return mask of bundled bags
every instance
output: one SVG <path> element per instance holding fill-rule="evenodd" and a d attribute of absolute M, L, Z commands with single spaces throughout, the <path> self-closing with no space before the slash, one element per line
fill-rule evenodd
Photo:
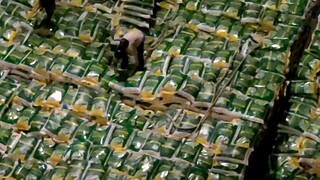
<path fill-rule="evenodd" d="M 36 24 L 42 17 L 43 12 L 34 15 L 27 10 L 32 6 L 28 1 L 18 0 L 14 1 L 1 1 L 0 18 L 2 40 L 0 42 L 1 70 L 11 70 L 9 76 L 16 77 L 33 78 L 33 80 L 15 81 L 7 77 L 6 73 L 0 73 L 0 129 L 1 175 L 18 179 L 40 178 L 115 179 L 242 179 L 244 171 L 259 134 L 287 73 L 288 59 L 288 49 L 303 20 L 303 15 L 306 2 L 302 1 L 290 2 L 279 2 L 272 0 L 239 2 L 221 0 L 217 1 L 163 1 L 159 3 L 160 10 L 154 18 L 155 1 L 122 0 L 117 2 L 107 1 L 69 1 L 61 7 L 59 3 L 53 20 L 58 28 L 52 30 L 55 36 L 50 38 L 41 38 L 30 30 L 30 25 Z M 305 53 L 303 59 L 300 63 L 296 81 L 292 81 L 289 90 L 294 97 L 288 110 L 286 122 L 281 124 L 279 132 L 295 134 L 289 141 L 283 140 L 278 149 L 279 157 L 285 153 L 301 157 L 300 161 L 314 163 L 313 157 L 317 151 L 318 135 L 315 95 L 319 87 L 313 81 L 316 77 L 318 62 L 313 53 Z M 150 29 L 153 20 L 156 24 L 146 35 L 145 45 L 151 49 L 146 64 L 148 71 L 136 73 L 125 82 L 116 81 L 117 72 L 107 65 L 113 58 L 108 38 L 110 29 L 119 25 L 125 27 L 114 34 L 119 37 L 130 27 L 140 27 Z M 301 168 L 295 162 L 279 166 L 278 176 L 303 177 L 297 170 Z M 315 52 L 316 44 L 311 51 Z"/>

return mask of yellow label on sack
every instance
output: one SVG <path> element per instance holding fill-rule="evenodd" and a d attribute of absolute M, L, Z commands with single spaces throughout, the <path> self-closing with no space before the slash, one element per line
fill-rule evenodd
<path fill-rule="evenodd" d="M 48 99 L 46 103 L 45 102 L 45 106 L 49 107 L 50 108 L 58 108 L 60 105 L 59 101 Z"/>
<path fill-rule="evenodd" d="M 222 62 L 214 62 L 213 65 L 214 67 L 223 68 L 227 68 L 228 67 L 228 63 Z"/>
<path fill-rule="evenodd" d="M 35 50 L 41 53 L 43 53 L 47 50 L 46 49 L 42 47 L 39 47 L 35 48 Z"/>
<path fill-rule="evenodd" d="M 221 150 L 220 147 L 216 147 L 214 150 L 214 154 L 218 155 L 221 154 Z"/>
<path fill-rule="evenodd" d="M 273 22 L 271 21 L 262 21 L 260 24 L 262 29 L 268 31 L 269 32 L 273 30 L 274 30 Z"/>
<path fill-rule="evenodd" d="M 121 4 L 119 7 L 119 11 L 120 15 L 124 13 L 124 5 L 126 4 L 122 3 Z"/>
<path fill-rule="evenodd" d="M 310 174 L 314 174 L 318 177 L 320 177 L 320 159 L 318 156 L 316 159 L 312 164 L 312 166 L 310 170 L 309 169 Z"/>
<path fill-rule="evenodd" d="M 277 9 L 276 5 L 270 5 L 272 6 L 267 6 L 272 10 L 277 10 Z"/>
<path fill-rule="evenodd" d="M 156 128 L 155 131 L 158 133 L 162 134 L 166 134 L 167 129 L 166 131 L 166 125 L 161 126 L 160 128 Z"/>
<path fill-rule="evenodd" d="M 198 113 L 192 111 L 186 110 L 185 111 L 187 115 L 198 115 Z"/>
<path fill-rule="evenodd" d="M 264 39 L 265 41 L 264 37 L 258 34 L 254 34 L 253 36 L 252 34 L 252 38 L 259 44 L 259 47 L 263 48 L 264 46 Z"/>
<path fill-rule="evenodd" d="M 280 3 L 283 4 L 287 4 L 287 0 L 281 0 Z"/>
<path fill-rule="evenodd" d="M 19 33 L 16 31 L 11 31 L 10 33 L 9 40 L 8 38 L 9 43 L 13 42 L 13 41 L 17 35 Z"/>
<path fill-rule="evenodd" d="M 168 9 L 172 8 L 170 4 L 166 2 L 162 1 L 159 3 L 159 6 L 164 9 Z"/>
<path fill-rule="evenodd" d="M 91 42 L 91 37 L 89 33 L 84 34 L 82 33 L 79 34 L 79 39 L 85 42 Z"/>
<path fill-rule="evenodd" d="M 120 175 L 125 176 L 127 175 L 123 172 L 116 169 L 112 169 L 110 172 Z"/>
<path fill-rule="evenodd" d="M 230 41 L 233 42 L 237 41 L 238 39 L 239 38 L 235 35 L 231 34 L 228 35 Z"/>
<path fill-rule="evenodd" d="M 190 23 L 189 23 L 185 26 L 188 28 L 194 31 L 198 31 L 198 26 L 194 24 Z"/>
<path fill-rule="evenodd" d="M 147 99 L 145 100 L 151 99 L 153 95 L 152 92 L 153 91 L 141 91 L 141 95 L 140 93 L 141 99 Z"/>
<path fill-rule="evenodd" d="M 299 159 L 295 157 L 293 157 L 288 161 L 288 165 L 289 163 L 292 167 L 297 168 L 301 168 L 301 166 L 299 164 Z"/>
<path fill-rule="evenodd" d="M 101 116 L 105 113 L 103 113 L 103 109 L 99 108 L 100 109 L 92 109 L 91 114 L 92 116 L 97 117 L 103 117 Z"/>
<path fill-rule="evenodd" d="M 11 158 L 16 161 L 20 160 L 23 161 L 25 160 L 25 156 L 27 155 L 23 154 L 19 153 L 21 152 L 14 152 L 11 154 Z"/>
<path fill-rule="evenodd" d="M 160 69 L 158 69 L 154 74 L 157 76 L 162 76 L 162 73 Z"/>
<path fill-rule="evenodd" d="M 62 159 L 62 155 L 60 154 L 58 155 L 52 154 L 50 158 L 51 165 L 56 166 Z"/>
<path fill-rule="evenodd" d="M 228 12 L 224 14 L 226 15 L 224 16 L 235 19 L 236 18 L 237 18 L 238 13 L 236 12 Z"/>
<path fill-rule="evenodd" d="M 215 34 L 216 36 L 221 37 L 227 37 L 228 36 L 228 32 L 225 30 L 217 30 Z"/>
<path fill-rule="evenodd" d="M 1 105 L 5 104 L 6 100 L 5 98 L 1 98 L 0 101 L 0 105 Z"/>
<path fill-rule="evenodd" d="M 96 117 L 95 122 L 101 125 L 107 125 L 108 123 L 108 118 L 104 117 Z"/>
<path fill-rule="evenodd" d="M 257 34 L 253 34 L 255 35 L 252 35 L 252 38 L 257 42 L 260 44 L 263 43 L 264 39 L 261 35 Z"/>
<path fill-rule="evenodd" d="M 208 137 L 202 136 L 198 137 L 200 136 L 198 136 L 195 141 L 200 144 L 204 146 L 206 146 L 207 138 Z"/>
<path fill-rule="evenodd" d="M 56 76 L 61 77 L 63 73 L 61 70 L 54 69 L 56 70 L 51 70 L 51 74 L 54 76 Z"/>
<path fill-rule="evenodd" d="M 212 162 L 212 166 L 218 166 L 221 165 L 217 162 L 219 161 L 214 160 Z"/>
<path fill-rule="evenodd" d="M 29 130 L 29 126 L 28 121 L 24 121 L 20 119 L 17 121 L 17 125 L 16 126 L 18 130 L 23 130 L 21 131 L 28 130 Z"/>
<path fill-rule="evenodd" d="M 92 5 L 87 5 L 86 7 L 85 5 L 85 10 L 89 12 L 93 12 L 94 9 Z"/>
<path fill-rule="evenodd" d="M 302 152 L 300 151 L 304 149 L 304 138 L 303 137 L 299 137 L 298 139 L 297 137 L 296 144 L 296 148 L 295 149 L 299 151 L 300 152 Z"/>
<path fill-rule="evenodd" d="M 84 84 L 87 84 L 95 86 L 96 85 L 98 85 L 98 82 L 99 78 L 97 77 L 84 77 L 82 81 L 80 81 Z"/>
<path fill-rule="evenodd" d="M 222 142 L 218 141 L 214 144 L 213 144 L 211 148 L 212 148 L 214 154 L 218 155 L 221 154 L 221 147 L 220 149 L 221 145 L 221 143 Z"/>
<path fill-rule="evenodd" d="M 72 109 L 73 110 L 76 112 L 78 112 L 82 113 L 86 112 L 87 106 L 85 105 L 74 105 Z"/>
<path fill-rule="evenodd" d="M 59 133 L 56 137 L 57 140 L 63 142 L 68 142 L 70 139 L 70 134 L 65 134 Z"/>
<path fill-rule="evenodd" d="M 6 180 L 17 180 L 17 179 L 12 177 L 9 177 L 5 178 L 2 179 Z M 1 176 L 0 175 L 0 177 L 1 177 Z"/>
<path fill-rule="evenodd" d="M 14 96 L 12 100 L 12 104 L 19 104 L 19 97 L 18 96 Z"/>
<path fill-rule="evenodd" d="M 176 87 L 172 86 L 164 86 L 162 92 L 163 95 L 166 96 L 172 96 L 175 91 L 176 91 Z"/>
<path fill-rule="evenodd" d="M 122 146 L 122 144 L 115 144 L 117 145 L 111 144 L 111 148 L 116 152 L 122 152 L 124 150 Z"/>
<path fill-rule="evenodd" d="M 116 27 L 116 31 L 115 35 L 120 36 L 124 34 L 124 32 L 123 32 L 121 27 L 119 26 Z"/>
<path fill-rule="evenodd" d="M 191 79 L 193 80 L 197 80 L 201 81 L 200 78 L 200 76 L 196 73 L 195 73 L 191 75 Z"/>
<path fill-rule="evenodd" d="M 197 4 L 195 4 L 191 1 L 186 5 L 186 9 L 192 11 L 196 11 L 197 9 Z"/>
<path fill-rule="evenodd" d="M 79 6 L 79 8 L 82 4 L 82 0 L 71 0 L 70 4 L 75 6 Z"/>
<path fill-rule="evenodd" d="M 248 143 L 237 143 L 236 146 L 245 148 L 249 148 L 250 147 L 250 143 L 246 142 Z"/>
<path fill-rule="evenodd" d="M 157 174 L 159 175 L 155 175 L 157 176 L 153 179 L 156 180 L 161 180 L 165 179 L 161 177 L 161 174 Z"/>
<path fill-rule="evenodd" d="M 75 58 L 79 56 L 79 53 L 77 52 L 69 51 L 68 50 L 66 54 L 68 57 L 72 57 Z"/>
<path fill-rule="evenodd" d="M 230 122 L 234 124 L 237 124 L 238 123 L 238 119 L 236 118 L 231 118 Z"/>
<path fill-rule="evenodd" d="M 312 109 L 311 111 L 310 109 L 310 115 L 309 113 L 310 119 L 315 119 L 317 116 L 317 110 L 316 109 Z"/>
<path fill-rule="evenodd" d="M 173 48 L 171 49 L 170 49 L 168 54 L 170 55 L 168 56 L 174 57 L 172 58 L 177 57 L 180 55 L 180 49 L 178 49 Z"/>
<path fill-rule="evenodd" d="M 41 100 L 38 99 L 34 101 L 33 105 L 36 106 L 45 107 L 45 103 Z"/>
<path fill-rule="evenodd" d="M 54 54 L 59 54 L 63 53 L 63 50 L 58 47 L 55 47 L 51 52 Z"/>

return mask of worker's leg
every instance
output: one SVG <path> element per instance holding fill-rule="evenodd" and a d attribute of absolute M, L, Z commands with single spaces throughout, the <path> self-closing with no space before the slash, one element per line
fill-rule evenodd
<path fill-rule="evenodd" d="M 138 57 L 138 65 L 137 69 L 138 71 L 145 70 L 144 65 L 144 41 L 142 41 L 142 43 L 137 47 Z"/>
<path fill-rule="evenodd" d="M 127 55 L 122 55 L 121 60 L 121 69 L 127 69 L 128 68 L 129 58 Z"/>
<path fill-rule="evenodd" d="M 40 0 L 40 6 L 44 8 L 46 12 L 47 16 L 45 20 L 46 25 L 51 25 L 51 20 L 52 18 L 56 7 L 55 0 Z"/>

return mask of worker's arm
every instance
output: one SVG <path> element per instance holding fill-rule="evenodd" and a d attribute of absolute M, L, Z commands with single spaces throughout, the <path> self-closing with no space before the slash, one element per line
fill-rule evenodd
<path fill-rule="evenodd" d="M 33 10 L 33 12 L 37 12 L 40 8 L 40 1 L 39 0 L 35 0 L 33 4 L 32 12 Z"/>
<path fill-rule="evenodd" d="M 138 50 L 137 52 L 137 47 L 132 46 L 134 45 L 134 44 L 130 46 L 129 46 L 127 50 L 127 54 L 133 58 L 134 58 L 134 62 L 137 66 L 139 62 Z"/>

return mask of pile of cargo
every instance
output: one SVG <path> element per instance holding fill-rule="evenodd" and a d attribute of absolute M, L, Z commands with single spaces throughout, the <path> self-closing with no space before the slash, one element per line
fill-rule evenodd
<path fill-rule="evenodd" d="M 205 0 L 176 1 L 168 0 L 157 2 L 153 0 L 90 1 L 59 1 L 54 18 L 56 26 L 52 31 L 54 36 L 45 39 L 33 32 L 33 26 L 39 23 L 43 17 L 43 12 L 33 13 L 31 1 L 23 0 L 2 0 L 0 10 L 1 37 L 0 44 L 0 109 L 0 177 L 12 177 L 16 179 L 39 179 L 43 177 L 47 179 L 199 179 L 242 179 L 250 157 L 285 79 L 287 71 L 291 44 L 304 20 L 304 14 L 309 2 L 305 0 L 287 1 L 245 1 L 223 0 L 219 1 Z M 137 72 L 124 82 L 118 81 L 117 69 L 110 65 L 114 60 L 111 48 L 116 38 L 111 37 L 113 29 L 116 37 L 121 37 L 130 27 L 139 27 L 147 30 L 146 46 L 147 72 Z M 292 82 L 292 92 L 299 94 L 304 87 L 313 87 L 303 81 Z M 306 58 L 301 66 L 315 62 Z M 312 71 L 301 67 L 301 75 Z M 310 78 L 314 78 L 314 74 L 310 73 Z"/>
<path fill-rule="evenodd" d="M 318 179 L 320 174 L 319 163 L 319 150 L 318 148 L 320 144 L 319 123 L 319 87 L 317 74 L 320 69 L 320 60 L 318 52 L 317 42 L 319 38 L 318 34 L 318 30 L 316 30 L 313 40 L 308 50 L 305 51 L 301 59 L 296 73 L 293 79 L 289 83 L 287 92 L 290 94 L 289 107 L 287 108 L 286 115 L 286 119 L 279 124 L 277 141 L 273 151 L 273 155 L 271 159 L 272 167 L 271 171 L 272 175 L 278 179 L 289 179 L 293 178 L 306 179 Z"/>

